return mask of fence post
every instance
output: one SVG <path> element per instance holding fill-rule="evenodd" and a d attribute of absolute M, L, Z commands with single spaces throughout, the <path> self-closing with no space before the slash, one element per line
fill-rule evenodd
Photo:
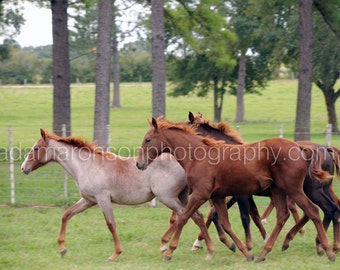
<path fill-rule="evenodd" d="M 9 146 L 9 150 L 10 168 L 10 179 L 11 197 L 11 204 L 15 204 L 15 187 L 14 170 L 14 166 L 13 147 L 13 136 L 12 127 L 10 126 L 8 126 L 8 130 Z"/>
<path fill-rule="evenodd" d="M 65 169 L 64 171 L 64 183 L 63 188 L 64 194 L 64 198 L 67 198 L 68 196 L 68 175 Z M 66 137 L 67 130 L 66 128 L 66 124 L 62 124 L 62 136 L 65 137 Z"/>
<path fill-rule="evenodd" d="M 240 126 L 238 125 L 237 124 L 236 129 L 238 134 L 241 135 Z"/>
<path fill-rule="evenodd" d="M 327 124 L 326 127 L 326 145 L 328 148 L 331 144 L 332 130 L 332 124 Z"/>
<path fill-rule="evenodd" d="M 279 130 L 279 138 L 283 138 L 283 126 L 281 123 Z"/>

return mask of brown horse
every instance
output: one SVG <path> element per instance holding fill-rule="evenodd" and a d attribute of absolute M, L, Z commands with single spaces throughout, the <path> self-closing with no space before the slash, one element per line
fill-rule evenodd
<path fill-rule="evenodd" d="M 310 201 L 303 191 L 303 183 L 306 172 L 322 182 L 328 180 L 332 177 L 326 172 L 322 170 L 315 151 L 309 148 L 303 148 L 290 140 L 279 138 L 273 138 L 246 145 L 229 145 L 206 138 L 197 135 L 192 127 L 186 127 L 182 125 L 174 124 L 164 119 L 159 121 L 153 118 L 149 129 L 144 138 L 137 159 L 137 168 L 144 170 L 154 160 L 164 152 L 170 152 L 185 170 L 189 187 L 192 193 L 188 203 L 176 222 L 176 231 L 170 243 L 169 249 L 162 254 L 165 259 L 171 259 L 173 251 L 177 248 L 179 239 L 183 228 L 189 218 L 202 204 L 211 199 L 220 218 L 220 222 L 223 228 L 231 237 L 239 249 L 249 261 L 253 259 L 246 246 L 233 232 L 228 217 L 228 212 L 225 206 L 225 197 L 229 195 L 251 195 L 270 187 L 277 211 L 277 222 L 267 242 L 258 257 L 257 261 L 265 260 L 266 256 L 272 249 L 273 245 L 289 215 L 286 200 L 287 195 L 291 197 L 314 223 L 322 246 L 330 260 L 335 261 L 335 255 L 328 240 L 318 212 L 318 208 Z M 205 227 L 202 231 L 208 248 L 212 246 L 211 239 Z M 307 172 L 306 159 L 311 162 Z"/>
<path fill-rule="evenodd" d="M 98 204 L 104 215 L 108 228 L 112 234 L 115 245 L 114 253 L 107 259 L 114 260 L 123 251 L 116 229 L 116 225 L 112 209 L 112 203 L 128 205 L 135 205 L 151 201 L 155 196 L 177 214 L 182 212 L 188 198 L 188 192 L 184 170 L 172 156 L 168 154 L 163 155 L 154 161 L 149 170 L 141 173 L 136 167 L 136 157 L 121 157 L 109 152 L 103 152 L 92 144 L 80 138 L 74 137 L 60 137 L 41 129 L 41 137 L 34 145 L 21 166 L 22 171 L 27 174 L 52 161 L 59 163 L 74 179 L 82 197 L 79 201 L 67 209 L 63 215 L 62 222 L 58 239 L 59 249 L 62 256 L 66 255 L 65 239 L 67 222 L 75 215 L 93 206 Z M 199 227 L 205 228 L 203 216 L 198 212 L 194 212 L 192 218 Z M 175 225 L 171 225 L 169 229 L 165 234 L 172 233 Z M 162 242 L 163 246 L 167 243 Z"/>
<path fill-rule="evenodd" d="M 303 189 L 305 193 L 311 201 L 320 207 L 324 213 L 323 226 L 327 229 L 331 221 L 333 222 L 334 240 L 333 250 L 337 253 L 340 249 L 340 235 L 339 206 L 337 198 L 332 187 L 332 181 L 319 181 L 312 178 L 307 174 L 305 178 Z M 204 119 L 201 113 L 193 114 L 189 111 L 189 122 L 185 124 L 194 125 L 195 131 L 202 136 L 207 136 L 215 139 L 222 140 L 230 144 L 243 144 L 245 143 L 235 131 L 231 129 L 228 123 L 222 122 L 218 124 L 212 124 L 207 120 Z M 321 161 L 322 169 L 333 175 L 335 171 L 339 174 L 340 160 L 340 150 L 333 146 L 327 147 L 308 141 L 297 141 L 298 144 L 311 147 L 318 151 Z M 247 196 L 234 196 L 234 202 L 238 201 L 240 210 L 243 219 L 242 223 L 245 227 L 247 244 L 248 250 L 251 240 L 249 226 L 249 219 L 243 217 L 250 214 L 261 231 L 261 228 L 258 224 L 260 221 L 256 205 Z M 300 221 L 295 204 L 288 196 L 287 199 L 287 204 L 297 224 L 291 230 L 287 235 L 283 245 L 283 250 L 287 249 L 291 240 L 302 227 L 305 221 L 306 216 Z M 322 247 L 320 247 L 318 239 L 316 240 L 317 254 L 323 253 Z M 267 196 L 271 196 L 270 189 L 255 195 Z M 214 223 L 219 216 L 213 215 Z M 227 207 L 232 206 L 229 201 Z M 273 202 L 269 205 L 274 207 Z M 200 234 L 199 240 L 202 238 Z M 248 205 L 248 199 L 250 203 Z"/>

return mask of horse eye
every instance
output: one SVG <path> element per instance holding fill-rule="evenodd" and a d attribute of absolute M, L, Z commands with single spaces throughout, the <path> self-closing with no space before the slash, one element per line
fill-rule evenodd
<path fill-rule="evenodd" d="M 145 143 L 149 143 L 151 140 L 152 139 L 145 139 Z"/>

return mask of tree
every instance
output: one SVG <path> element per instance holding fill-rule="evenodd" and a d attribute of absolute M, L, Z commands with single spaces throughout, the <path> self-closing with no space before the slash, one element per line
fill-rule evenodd
<path fill-rule="evenodd" d="M 113 94 L 112 107 L 115 108 L 119 108 L 121 107 L 120 98 L 120 64 L 119 60 L 118 39 L 117 37 L 118 33 L 118 29 L 116 20 L 117 14 L 117 8 L 118 7 L 114 6 L 113 17 L 113 83 L 114 81 L 113 90 Z"/>
<path fill-rule="evenodd" d="M 165 48 L 164 33 L 164 4 L 163 0 L 151 0 L 152 22 L 152 116 L 157 117 L 161 116 L 165 116 L 165 84 L 166 80 L 165 67 L 165 57 L 164 52 Z"/>
<path fill-rule="evenodd" d="M 177 52 L 182 59 L 175 61 L 175 67 L 172 74 L 175 84 L 173 95 L 186 95 L 191 92 L 195 92 L 200 96 L 206 96 L 210 89 L 214 89 L 213 90 L 214 121 L 220 121 L 223 103 L 224 94 L 226 93 L 226 87 L 229 86 L 228 76 L 232 71 L 236 63 L 233 53 L 234 53 L 235 36 L 230 30 L 225 18 L 225 13 L 221 12 L 224 7 L 224 2 L 211 0 L 198 3 L 182 1 L 179 6 L 175 8 L 167 9 L 167 17 L 169 36 L 173 36 L 169 40 L 177 45 L 182 50 Z"/>
<path fill-rule="evenodd" d="M 110 94 L 110 68 L 112 53 L 112 41 L 113 11 L 113 0 L 100 0 L 98 7 L 98 28 L 96 61 L 96 73 L 95 77 L 96 83 L 95 106 L 94 127 L 94 141 L 96 141 L 98 146 L 103 148 L 105 151 L 109 147 L 108 143 L 109 133 L 107 128 L 109 124 Z"/>
<path fill-rule="evenodd" d="M 313 0 L 299 0 L 299 25 L 300 47 L 299 64 L 298 95 L 297 104 L 295 126 L 295 133 L 294 140 L 310 140 L 310 125 L 311 103 L 312 74 L 312 64 L 313 24 L 313 17 L 312 13 L 313 7 Z"/>
<path fill-rule="evenodd" d="M 57 135 L 62 135 L 62 125 L 66 124 L 66 135 L 70 135 L 71 131 L 70 86 L 70 73 L 69 52 L 68 29 L 67 25 L 68 21 L 68 16 L 67 12 L 68 4 L 68 0 L 51 0 L 52 18 L 53 44 L 52 48 L 53 54 L 53 130 Z"/>
<path fill-rule="evenodd" d="M 0 46 L 0 61 L 10 58 L 10 53 L 11 47 L 15 44 L 14 39 L 16 35 L 20 33 L 21 26 L 23 25 L 25 21 L 22 14 L 22 8 L 19 4 L 19 0 L 2 0 L 0 3 L 0 36 L 4 42 Z"/>
<path fill-rule="evenodd" d="M 320 13 L 331 30 L 339 37 L 340 37 L 340 8 L 339 1 L 337 0 L 330 0 L 326 1 L 318 0 L 314 0 L 314 5 Z"/>
<path fill-rule="evenodd" d="M 327 109 L 328 119 L 328 123 L 332 123 L 332 133 L 336 134 L 340 134 L 337 122 L 337 116 L 335 108 L 335 104 L 340 95 L 340 88 L 335 91 L 335 85 L 340 75 L 340 49 L 338 45 L 339 39 L 320 16 L 315 13 L 314 36 L 315 41 L 313 47 L 313 81 L 324 94 Z"/>

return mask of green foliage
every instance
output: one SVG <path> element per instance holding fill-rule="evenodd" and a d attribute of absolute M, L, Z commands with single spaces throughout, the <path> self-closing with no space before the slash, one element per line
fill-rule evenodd
<path fill-rule="evenodd" d="M 121 81 L 126 82 L 133 82 L 140 81 L 149 82 L 153 79 L 151 78 L 152 74 L 152 70 L 151 63 L 152 59 L 150 50 L 145 46 L 145 42 L 141 41 L 125 45 L 123 49 L 120 52 L 120 75 Z"/>

